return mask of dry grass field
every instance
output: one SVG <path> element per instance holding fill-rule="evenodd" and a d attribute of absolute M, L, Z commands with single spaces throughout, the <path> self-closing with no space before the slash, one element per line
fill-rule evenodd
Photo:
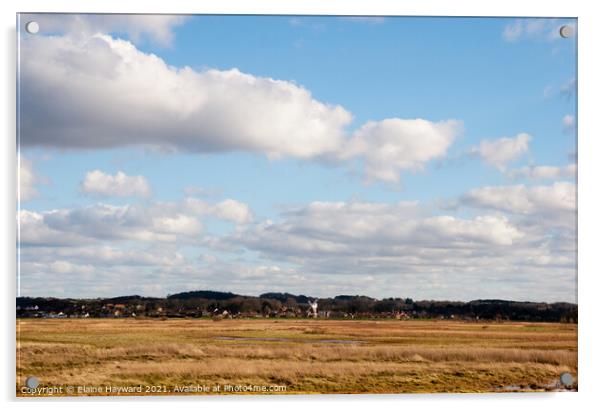
<path fill-rule="evenodd" d="M 118 389 L 110 394 L 219 394 L 260 392 L 264 394 L 353 393 L 389 393 L 541 391 L 558 389 L 557 380 L 562 371 L 577 375 L 577 326 L 572 324 L 530 323 L 466 323 L 450 321 L 418 321 L 276 320 L 225 320 L 221 321 L 177 319 L 164 320 L 138 319 L 22 319 L 17 321 L 17 396 L 31 396 L 21 388 L 27 376 L 36 376 L 40 382 L 38 389 L 54 386 L 56 395 L 104 395 L 108 386 Z M 209 392 L 199 391 L 199 386 L 205 386 Z"/>

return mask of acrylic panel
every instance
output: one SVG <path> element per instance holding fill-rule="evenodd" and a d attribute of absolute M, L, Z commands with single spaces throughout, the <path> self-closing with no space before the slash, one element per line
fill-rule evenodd
<path fill-rule="evenodd" d="M 18 103 L 17 364 L 16 395 L 24 397 L 56 396 L 391 393 L 577 391 L 577 106 L 576 102 L 577 20 L 570 18 L 472 18 L 383 16 L 18 14 Z"/>

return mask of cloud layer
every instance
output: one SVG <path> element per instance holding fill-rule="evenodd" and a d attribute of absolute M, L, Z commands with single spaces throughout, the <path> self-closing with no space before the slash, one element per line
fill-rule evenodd
<path fill-rule="evenodd" d="M 59 209 L 42 212 L 36 212 L 25 210 L 20 211 L 19 215 L 21 234 L 21 246 L 71 246 L 105 240 L 116 241 L 199 243 L 203 229 L 202 218 L 213 217 L 238 224 L 250 223 L 253 219 L 252 212 L 246 204 L 231 199 L 227 199 L 217 203 L 209 203 L 193 198 L 188 198 L 180 202 L 153 202 L 149 204 L 130 204 L 118 206 L 100 203 L 84 207 L 68 209 Z"/>
<path fill-rule="evenodd" d="M 463 286 L 474 291 L 474 295 L 505 294 L 503 289 L 512 287 L 515 297 L 520 287 L 525 288 L 525 297 L 536 299 L 539 290 L 551 291 L 551 285 L 545 282 L 553 278 L 566 289 L 574 287 L 574 209 L 571 200 L 563 195 L 563 191 L 571 191 L 566 185 L 534 189 L 528 193 L 528 202 L 523 204 L 517 196 L 526 194 L 514 191 L 515 199 L 508 204 L 501 199 L 459 204 L 460 208 L 478 206 L 481 213 L 471 217 L 460 217 L 449 215 L 435 215 L 426 211 L 424 205 L 416 202 L 392 204 L 352 202 L 315 202 L 283 214 L 280 221 L 266 221 L 222 240 L 260 253 L 264 258 L 295 266 L 297 271 L 309 276 L 315 275 L 329 280 L 338 276 L 350 283 L 367 288 L 379 286 L 401 294 L 409 288 L 414 293 L 436 294 L 443 291 L 446 295 L 455 294 Z M 540 219 L 554 217 L 554 223 L 542 224 Z M 490 294 L 492 284 L 497 290 Z M 560 287 L 552 292 L 562 293 Z M 554 192 L 558 197 L 548 198 Z"/>
<path fill-rule="evenodd" d="M 110 280 L 119 280 L 135 292 L 158 295 L 190 288 L 208 287 L 250 293 L 278 289 L 316 294 L 339 293 L 344 291 L 383 294 L 427 297 L 445 294 L 448 298 L 521 296 L 519 289 L 525 289 L 524 296 L 538 300 L 559 300 L 573 284 L 575 255 L 574 230 L 570 216 L 574 211 L 570 185 L 556 185 L 539 187 L 501 187 L 466 193 L 457 206 L 479 208 L 481 213 L 469 218 L 435 213 L 419 202 L 382 203 L 364 202 L 315 202 L 282 212 L 277 220 L 262 220 L 254 224 L 244 204 L 231 200 L 211 204 L 192 198 L 176 203 L 154 203 L 146 205 L 113 206 L 102 204 L 87 207 L 43 212 L 21 211 L 23 273 L 27 289 L 35 290 L 35 278 L 47 280 L 53 275 L 78 278 L 80 284 L 90 283 L 97 295 L 115 293 Z M 203 222 L 208 217 L 224 218 L 239 223 L 235 229 L 218 236 L 204 231 Z M 191 246 L 207 256 L 191 260 L 181 250 Z M 559 288 L 547 283 L 553 277 Z M 548 224 L 539 222 L 541 218 L 549 220 Z M 222 258 L 222 254 L 239 256 Z"/>

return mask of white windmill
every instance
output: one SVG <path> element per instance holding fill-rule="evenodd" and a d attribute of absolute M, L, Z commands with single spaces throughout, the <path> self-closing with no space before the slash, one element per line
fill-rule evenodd
<path fill-rule="evenodd" d="M 314 318 L 317 318 L 318 314 L 318 305 L 317 301 L 309 301 L 309 305 L 310 307 Z"/>

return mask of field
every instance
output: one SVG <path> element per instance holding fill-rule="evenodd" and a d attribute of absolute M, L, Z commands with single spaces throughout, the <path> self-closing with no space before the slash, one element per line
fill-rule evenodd
<path fill-rule="evenodd" d="M 577 326 L 573 324 L 541 323 L 465 323 L 457 321 L 381 321 L 262 319 L 212 321 L 188 319 L 153 320 L 149 319 L 18 319 L 17 324 L 17 396 L 48 395 L 44 387 L 53 387 L 56 395 L 156 394 L 250 394 L 365 393 L 489 392 L 557 390 L 559 374 L 569 372 L 576 378 L 572 390 L 577 389 Z M 36 391 L 25 391 L 22 387 L 27 376 L 36 376 L 40 383 Z"/>

